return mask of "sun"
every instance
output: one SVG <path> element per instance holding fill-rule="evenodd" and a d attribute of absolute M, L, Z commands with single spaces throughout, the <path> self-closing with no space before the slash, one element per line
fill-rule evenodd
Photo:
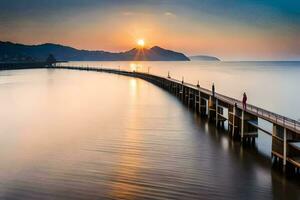
<path fill-rule="evenodd" d="M 140 47 L 144 47 L 145 43 L 144 39 L 138 39 L 137 41 L 137 45 Z"/>

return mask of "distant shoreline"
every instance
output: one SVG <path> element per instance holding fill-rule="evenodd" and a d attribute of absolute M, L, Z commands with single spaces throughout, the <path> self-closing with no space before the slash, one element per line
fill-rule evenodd
<path fill-rule="evenodd" d="M 47 68 L 48 63 L 46 62 L 6 62 L 0 61 L 0 70 L 8 70 L 27 69 L 32 69 L 43 68 Z M 298 66 L 300 62 L 300 61 L 210 61 L 196 60 L 192 60 L 192 62 L 203 62 L 212 63 L 216 62 L 231 63 L 241 63 L 241 66 L 244 66 L 242 65 L 248 63 L 252 63 L 273 64 L 278 65 L 286 63 L 295 63 L 295 66 Z M 187 62 L 185 61 L 58 61 L 57 63 L 77 62 Z"/>
<path fill-rule="evenodd" d="M 41 68 L 46 68 L 47 63 L 45 62 L 0 62 L 0 70 L 7 70 L 24 69 Z"/>

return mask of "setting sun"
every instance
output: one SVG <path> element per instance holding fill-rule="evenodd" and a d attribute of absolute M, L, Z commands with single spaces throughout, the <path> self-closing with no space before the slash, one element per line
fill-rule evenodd
<path fill-rule="evenodd" d="M 137 40 L 137 45 L 141 47 L 144 47 L 145 43 L 146 42 L 142 39 L 138 39 L 140 40 Z"/>

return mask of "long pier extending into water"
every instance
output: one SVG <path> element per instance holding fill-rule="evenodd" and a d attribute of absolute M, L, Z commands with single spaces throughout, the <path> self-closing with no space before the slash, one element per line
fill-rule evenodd
<path fill-rule="evenodd" d="M 284 171 L 288 171 L 294 173 L 300 173 L 300 147 L 296 145 L 300 143 L 300 122 L 263 109 L 253 105 L 247 104 L 246 109 L 243 109 L 242 102 L 236 99 L 217 93 L 213 94 L 210 90 L 203 88 L 198 85 L 189 84 L 172 78 L 168 75 L 168 77 L 162 77 L 147 73 L 124 71 L 125 70 L 91 67 L 57 66 L 50 68 L 62 69 L 81 70 L 112 73 L 134 77 L 142 79 L 152 83 L 164 89 L 178 97 L 181 101 L 200 115 L 207 118 L 218 127 L 224 127 L 224 124 L 227 120 L 229 134 L 232 138 L 240 140 L 241 143 L 253 143 L 258 136 L 258 129 L 272 137 L 272 161 L 282 164 Z M 269 122 L 273 125 L 272 131 L 268 131 L 258 123 L 258 119 L 262 119 Z"/>

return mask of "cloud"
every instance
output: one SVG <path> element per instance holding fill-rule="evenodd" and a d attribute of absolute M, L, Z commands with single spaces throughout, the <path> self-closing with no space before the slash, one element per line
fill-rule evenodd
<path fill-rule="evenodd" d="M 165 12 L 164 15 L 165 16 L 173 18 L 177 17 L 176 16 L 174 13 L 170 12 Z"/>
<path fill-rule="evenodd" d="M 122 15 L 127 16 L 131 16 L 135 14 L 134 12 L 123 12 Z"/>

